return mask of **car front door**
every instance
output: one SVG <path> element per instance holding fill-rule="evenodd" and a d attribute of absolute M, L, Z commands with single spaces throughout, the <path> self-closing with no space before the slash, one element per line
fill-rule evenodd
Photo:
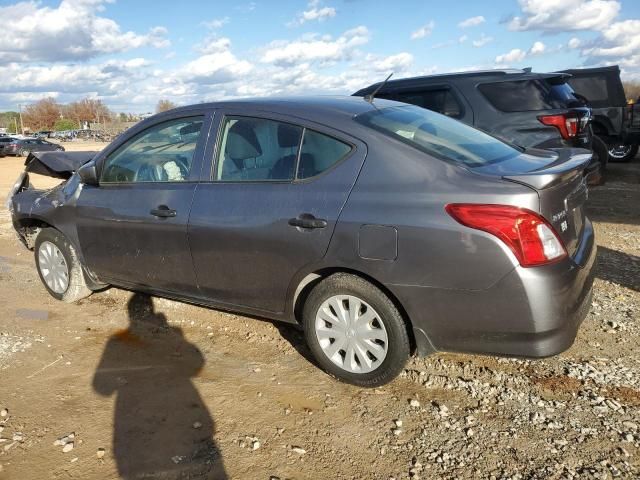
<path fill-rule="evenodd" d="M 195 189 L 202 165 L 202 156 L 210 123 L 210 115 L 206 111 L 194 110 L 179 115 L 167 116 L 150 125 L 140 127 L 124 140 L 113 146 L 97 160 L 100 172 L 99 186 L 84 185 L 77 202 L 77 221 L 78 235 L 85 263 L 102 281 L 125 286 L 139 286 L 172 293 L 198 292 L 187 237 L 187 223 Z"/>
<path fill-rule="evenodd" d="M 325 127 L 290 122 L 287 118 L 272 115 L 227 112 L 220 122 L 217 149 L 210 155 L 215 158 L 210 181 L 198 184 L 189 223 L 189 238 L 201 296 L 219 303 L 245 307 L 259 311 L 282 313 L 285 309 L 285 301 L 292 278 L 308 265 L 321 260 L 326 252 L 337 220 L 357 177 L 366 155 L 366 146 L 357 140 Z"/>

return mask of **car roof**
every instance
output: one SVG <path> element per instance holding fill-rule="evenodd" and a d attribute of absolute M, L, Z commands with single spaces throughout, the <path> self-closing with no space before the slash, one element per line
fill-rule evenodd
<path fill-rule="evenodd" d="M 332 119 L 348 119 L 367 112 L 390 106 L 406 106 L 406 104 L 388 100 L 376 99 L 373 104 L 359 97 L 347 96 L 322 96 L 300 96 L 278 97 L 249 98 L 197 104 L 177 108 L 169 111 L 173 113 L 192 110 L 196 108 L 219 108 L 236 109 L 249 108 L 261 111 L 293 116 L 322 123 Z"/>
<path fill-rule="evenodd" d="M 533 72 L 529 69 L 495 69 L 491 70 L 483 70 L 447 73 L 405 78 L 393 80 L 389 80 L 380 91 L 385 91 L 403 88 L 420 86 L 426 84 L 433 84 L 445 81 L 450 81 L 476 79 L 498 81 L 511 81 L 557 77 L 562 76 L 569 78 L 568 74 L 560 72 L 545 73 L 537 72 Z M 365 95 L 373 91 L 384 82 L 378 82 L 362 89 L 352 95 L 359 96 Z"/>

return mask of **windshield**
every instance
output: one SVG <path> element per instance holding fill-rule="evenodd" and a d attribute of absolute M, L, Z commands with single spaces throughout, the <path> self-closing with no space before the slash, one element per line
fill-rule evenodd
<path fill-rule="evenodd" d="M 402 106 L 385 108 L 358 115 L 355 120 L 362 124 L 414 147 L 426 153 L 443 159 L 461 163 L 469 167 L 478 167 L 500 162 L 507 160 L 516 156 L 520 153 L 517 149 L 481 131 L 443 115 L 418 107 L 408 105 Z"/>

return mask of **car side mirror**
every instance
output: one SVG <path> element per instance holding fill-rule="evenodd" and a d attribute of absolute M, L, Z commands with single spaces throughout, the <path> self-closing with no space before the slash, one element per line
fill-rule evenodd
<path fill-rule="evenodd" d="M 98 179 L 98 175 L 95 161 L 91 160 L 80 167 L 77 171 L 78 175 L 80 179 L 83 184 L 96 186 L 99 184 Z"/>

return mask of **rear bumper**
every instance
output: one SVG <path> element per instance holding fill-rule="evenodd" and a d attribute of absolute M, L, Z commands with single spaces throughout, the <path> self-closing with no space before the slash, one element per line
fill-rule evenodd
<path fill-rule="evenodd" d="M 551 265 L 532 268 L 517 267 L 489 289 L 476 291 L 449 290 L 412 286 L 389 286 L 403 304 L 413 324 L 419 354 L 428 354 L 431 346 L 436 350 L 524 357 L 548 357 L 559 353 L 570 347 L 574 341 L 579 327 L 590 309 L 596 251 L 594 235 L 591 224 L 587 221 L 578 251 L 573 257 Z M 428 341 L 422 338 L 420 330 L 426 334 Z"/>

